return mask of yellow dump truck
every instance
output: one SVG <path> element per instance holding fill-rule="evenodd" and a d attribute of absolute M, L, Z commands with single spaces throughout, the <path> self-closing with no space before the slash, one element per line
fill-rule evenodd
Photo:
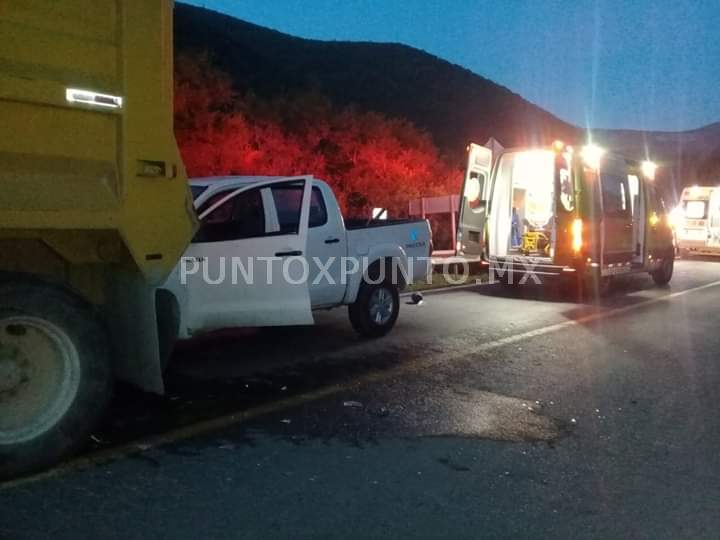
<path fill-rule="evenodd" d="M 162 392 L 162 366 L 177 327 L 177 309 L 172 299 L 156 292 L 155 285 L 164 280 L 189 242 L 196 224 L 185 173 L 173 134 L 172 101 L 173 71 L 172 0 L 14 0 L 0 3 L 0 263 L 0 478 L 47 465 L 83 445 L 103 411 L 115 380 L 124 380 L 149 391 Z"/>

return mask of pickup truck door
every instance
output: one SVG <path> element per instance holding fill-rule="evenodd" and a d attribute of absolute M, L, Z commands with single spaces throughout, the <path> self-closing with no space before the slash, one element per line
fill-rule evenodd
<path fill-rule="evenodd" d="M 304 254 L 306 250 L 311 178 L 299 178 L 252 185 L 229 190 L 213 196 L 198 209 L 200 228 L 182 260 L 181 277 L 187 293 L 186 317 L 189 333 L 232 327 L 313 324 L 307 281 L 304 277 Z"/>
<path fill-rule="evenodd" d="M 484 252 L 484 233 L 487 216 L 490 187 L 490 176 L 492 161 L 492 151 L 486 147 L 475 144 L 470 144 L 468 154 L 468 162 L 462 192 L 459 214 L 459 224 L 456 242 L 456 251 L 457 255 L 480 257 Z"/>
<path fill-rule="evenodd" d="M 345 295 L 346 289 L 342 274 L 343 259 L 347 254 L 347 239 L 343 222 L 336 199 L 326 184 L 318 184 L 313 186 L 311 194 L 307 255 L 310 269 L 309 276 L 309 285 L 311 304 L 313 308 L 341 304 Z"/>

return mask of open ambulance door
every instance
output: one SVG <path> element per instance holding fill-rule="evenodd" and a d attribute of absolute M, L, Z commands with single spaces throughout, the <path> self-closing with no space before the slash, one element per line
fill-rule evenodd
<path fill-rule="evenodd" d="M 456 241 L 456 252 L 457 256 L 478 257 L 483 256 L 485 244 L 485 229 L 488 211 L 488 199 L 492 161 L 492 150 L 483 146 L 471 143 L 468 148 L 468 161 L 461 196 L 459 219 L 459 224 Z"/>

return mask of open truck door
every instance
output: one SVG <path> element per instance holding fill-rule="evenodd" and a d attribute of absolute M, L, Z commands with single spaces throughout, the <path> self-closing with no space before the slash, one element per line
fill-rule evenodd
<path fill-rule="evenodd" d="M 488 210 L 488 204 L 490 188 L 490 176 L 492 164 L 492 150 L 483 146 L 471 143 L 468 148 L 468 161 L 464 180 L 460 205 L 459 224 L 456 241 L 456 254 L 460 256 L 479 257 L 483 256 L 485 244 L 485 228 Z"/>
<path fill-rule="evenodd" d="M 188 334 L 230 327 L 300 325 L 313 323 L 308 283 L 304 274 L 312 178 L 307 177 L 260 183 L 229 190 L 213 197 L 199 211 L 200 229 L 181 262 L 180 274 L 186 291 Z"/>

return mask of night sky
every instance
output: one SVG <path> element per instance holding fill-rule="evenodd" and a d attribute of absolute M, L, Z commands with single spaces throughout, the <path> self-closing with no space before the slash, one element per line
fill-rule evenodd
<path fill-rule="evenodd" d="M 402 42 L 458 64 L 507 87 L 562 118 L 579 126 L 671 130 L 691 129 L 720 120 L 720 0 L 598 0 L 594 1 L 510 0 L 281 0 L 195 0 L 187 2 L 227 13 L 242 19 L 300 37 L 327 40 Z"/>

